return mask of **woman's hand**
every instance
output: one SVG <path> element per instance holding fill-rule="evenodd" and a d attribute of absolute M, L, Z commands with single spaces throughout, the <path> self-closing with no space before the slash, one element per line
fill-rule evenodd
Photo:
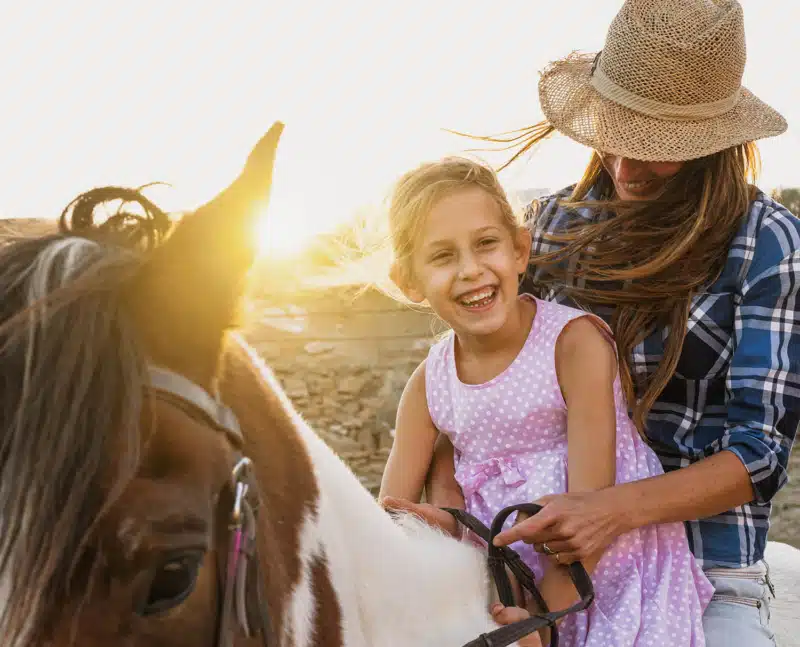
<path fill-rule="evenodd" d="M 495 537 L 495 545 L 504 546 L 520 540 L 526 543 L 533 544 L 538 552 L 558 554 L 558 563 L 563 565 L 582 560 L 600 553 L 618 537 L 628 531 L 625 522 L 624 511 L 619 510 L 612 492 L 614 487 L 597 491 L 573 493 L 546 496 L 535 502 L 544 508 L 537 514 L 516 524 Z M 547 544 L 547 551 L 542 547 Z"/>
<path fill-rule="evenodd" d="M 426 523 L 431 526 L 439 529 L 455 538 L 460 538 L 460 528 L 455 518 L 449 513 L 433 505 L 425 503 L 417 503 L 401 498 L 387 496 L 380 500 L 383 508 L 389 511 L 410 513 L 419 517 Z"/>

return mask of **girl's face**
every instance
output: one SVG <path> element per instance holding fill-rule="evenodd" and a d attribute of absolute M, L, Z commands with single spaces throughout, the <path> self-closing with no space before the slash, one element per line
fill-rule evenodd
<path fill-rule="evenodd" d="M 647 162 L 601 153 L 600 156 L 604 167 L 612 179 L 617 197 L 621 200 L 630 201 L 646 200 L 652 198 L 683 166 L 685 162 Z"/>
<path fill-rule="evenodd" d="M 458 191 L 439 200 L 428 215 L 418 239 L 411 260 L 411 280 L 405 291 L 407 296 L 415 302 L 427 300 L 434 311 L 460 335 L 484 336 L 500 330 L 518 308 L 518 277 L 526 270 L 531 246 L 530 232 L 523 228 L 511 231 L 496 201 L 482 189 L 476 187 Z"/>

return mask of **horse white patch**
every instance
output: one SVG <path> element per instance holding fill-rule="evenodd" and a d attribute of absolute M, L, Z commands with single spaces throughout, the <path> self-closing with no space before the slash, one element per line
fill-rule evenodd
<path fill-rule="evenodd" d="M 309 453 L 320 493 L 316 523 L 307 518 L 300 544 L 304 567 L 313 556 L 314 535 L 324 547 L 333 586 L 341 608 L 344 643 L 348 647 L 437 647 L 463 644 L 496 627 L 488 612 L 490 585 L 485 555 L 470 545 L 460 543 L 411 518 L 397 524 L 388 516 L 345 464 L 306 423 L 294 409 L 271 371 L 257 353 L 237 337 L 270 388 L 277 392 L 292 412 L 296 428 Z M 310 617 L 305 610 L 309 596 L 299 584 L 292 600 L 295 635 L 305 637 Z M 297 640 L 297 646 L 308 644 Z"/>
<path fill-rule="evenodd" d="M 315 601 L 311 576 L 311 569 L 314 559 L 321 553 L 321 540 L 317 515 L 312 510 L 308 510 L 304 517 L 299 539 L 300 578 L 291 594 L 291 601 L 289 605 L 289 611 L 291 622 L 286 624 L 286 629 L 283 639 L 283 644 L 295 647 L 310 647 L 313 636 L 313 631 L 315 616 Z"/>

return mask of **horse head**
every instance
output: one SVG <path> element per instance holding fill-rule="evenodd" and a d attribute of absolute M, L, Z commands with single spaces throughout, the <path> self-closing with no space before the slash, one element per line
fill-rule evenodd
<path fill-rule="evenodd" d="M 252 231 L 259 208 L 268 201 L 275 154 L 283 125 L 277 124 L 255 146 L 240 175 L 214 199 L 174 224 L 139 192 L 107 186 L 84 194 L 65 210 L 58 235 L 8 241 L 0 249 L 0 378 L 3 384 L 0 465 L 0 631 L 8 647 L 232 645 L 239 639 L 274 645 L 285 630 L 281 603 L 302 569 L 295 549 L 301 520 L 313 506 L 317 495 L 309 464 L 284 403 L 264 386 L 241 347 L 228 341 L 254 254 Z M 93 211 L 101 202 L 139 203 L 138 213 L 124 206 L 103 224 L 94 222 Z M 269 579 L 259 575 L 269 554 Z"/>

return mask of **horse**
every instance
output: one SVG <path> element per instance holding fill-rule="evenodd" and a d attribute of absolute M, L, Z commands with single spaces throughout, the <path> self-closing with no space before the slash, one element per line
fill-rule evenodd
<path fill-rule="evenodd" d="M 174 222 L 139 191 L 108 186 L 81 194 L 62 214 L 59 233 L 9 241 L 0 247 L 0 376 L 2 383 L 0 471 L 0 630 L 5 647 L 346 647 L 457 647 L 497 628 L 487 609 L 494 593 L 484 552 L 471 543 L 456 540 L 411 517 L 392 518 L 294 408 L 271 370 L 238 332 L 239 308 L 254 258 L 253 232 L 259 205 L 268 203 L 276 150 L 283 126 L 277 122 L 254 147 L 239 175 L 211 201 Z M 773 573 L 800 582 L 800 551 L 784 546 L 774 556 Z M 94 221 L 97 207 L 121 201 L 122 206 L 102 224 Z M 797 636 L 800 625 L 794 610 L 775 625 Z"/>

